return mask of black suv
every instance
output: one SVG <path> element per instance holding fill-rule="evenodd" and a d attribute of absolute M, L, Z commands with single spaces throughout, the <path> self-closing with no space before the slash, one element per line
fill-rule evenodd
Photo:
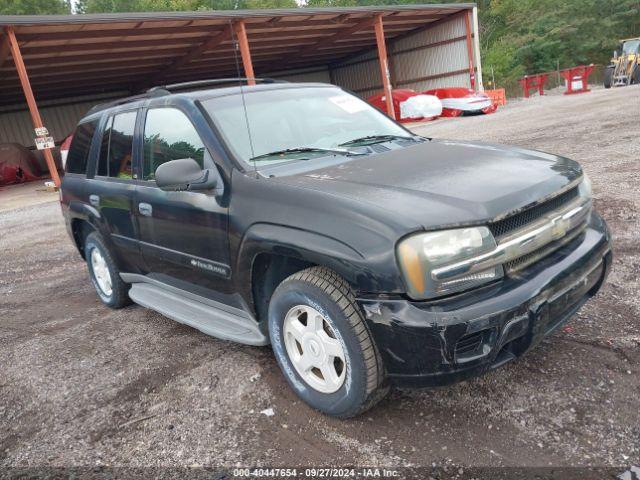
<path fill-rule="evenodd" d="M 332 416 L 347 417 L 360 413 L 383 397 L 391 385 L 421 387 L 452 383 L 501 366 L 529 350 L 576 312 L 601 287 L 611 264 L 611 238 L 603 219 L 592 208 L 590 181 L 575 161 L 545 153 L 493 145 L 418 137 L 360 99 L 332 85 L 265 82 L 251 86 L 216 86 L 214 81 L 152 89 L 146 94 L 95 108 L 79 123 L 71 145 L 60 196 L 68 231 L 87 265 L 100 300 L 114 309 L 133 301 L 213 336 L 252 345 L 270 345 L 289 384 L 308 404 Z"/>

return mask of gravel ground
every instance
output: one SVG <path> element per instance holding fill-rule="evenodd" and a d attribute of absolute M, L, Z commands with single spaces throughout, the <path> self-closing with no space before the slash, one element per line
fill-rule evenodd
<path fill-rule="evenodd" d="M 328 418 L 306 407 L 287 386 L 269 349 L 242 346 L 214 339 L 135 305 L 115 312 L 99 304 L 83 264 L 66 235 L 55 194 L 49 203 L 0 211 L 0 466 L 137 466 L 334 465 L 423 466 L 427 465 L 478 466 L 621 466 L 640 463 L 640 222 L 638 215 L 640 204 L 640 86 L 573 96 L 550 96 L 511 103 L 494 115 L 443 120 L 413 127 L 418 133 L 446 138 L 473 139 L 520 145 L 570 156 L 581 162 L 593 181 L 596 206 L 610 224 L 615 240 L 615 264 L 607 285 L 563 328 L 523 358 L 485 376 L 447 388 L 396 392 L 371 411 L 349 422 Z M 0 191 L 0 204 L 7 206 L 12 192 Z M 259 413 L 272 407 L 274 416 Z"/>

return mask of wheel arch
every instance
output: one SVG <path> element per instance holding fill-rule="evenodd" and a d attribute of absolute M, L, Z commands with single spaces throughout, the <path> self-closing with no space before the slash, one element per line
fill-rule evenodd
<path fill-rule="evenodd" d="M 103 220 L 98 210 L 91 206 L 80 202 L 71 202 L 68 209 L 69 221 L 69 231 L 76 247 L 83 259 L 85 258 L 84 245 L 85 239 L 91 232 L 95 231 L 103 233 Z"/>
<path fill-rule="evenodd" d="M 269 301 L 276 287 L 287 277 L 301 270 L 314 266 L 327 267 L 343 277 L 355 291 L 371 291 L 378 287 L 380 281 L 370 268 L 364 256 L 353 248 L 333 238 L 314 232 L 279 225 L 265 224 L 256 224 L 247 231 L 238 249 L 236 267 L 236 284 L 246 300 L 250 303 L 260 323 L 265 320 Z"/>
<path fill-rule="evenodd" d="M 269 302 L 275 290 L 278 286 L 283 281 L 291 275 L 305 269 L 317 265 L 302 259 L 270 252 L 262 252 L 257 254 L 252 262 L 251 277 L 251 296 L 256 317 L 259 322 L 266 322 Z"/>
<path fill-rule="evenodd" d="M 71 221 L 71 231 L 73 240 L 76 247 L 79 253 L 83 259 L 87 259 L 86 258 L 84 247 L 86 239 L 88 235 L 97 230 L 88 220 L 80 218 L 73 218 Z"/>

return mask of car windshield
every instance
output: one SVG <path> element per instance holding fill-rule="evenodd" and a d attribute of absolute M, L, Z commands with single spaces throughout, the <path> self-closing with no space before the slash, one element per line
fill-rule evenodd
<path fill-rule="evenodd" d="M 412 138 L 412 135 L 379 111 L 360 99 L 337 88 L 329 87 L 309 87 L 266 90 L 245 90 L 244 103 L 241 95 L 236 94 L 208 99 L 202 103 L 235 155 L 248 164 L 260 166 L 295 160 L 309 160 L 329 155 L 350 156 L 354 140 L 367 138 L 369 144 L 372 137 L 380 137 L 386 141 L 401 138 Z"/>
<path fill-rule="evenodd" d="M 623 53 L 629 55 L 638 53 L 640 45 L 640 40 L 630 40 L 632 41 L 628 41 L 624 42 L 622 47 Z"/>

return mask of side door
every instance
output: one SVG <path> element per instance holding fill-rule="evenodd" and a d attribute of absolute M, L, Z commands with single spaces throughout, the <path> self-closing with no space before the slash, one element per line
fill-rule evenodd
<path fill-rule="evenodd" d="M 109 233 L 111 243 L 115 246 L 115 253 L 121 261 L 121 267 L 125 272 L 138 273 L 143 265 L 140 256 L 134 202 L 135 191 L 134 158 L 135 149 L 133 143 L 138 110 L 134 109 L 106 115 L 100 125 L 101 133 L 99 149 L 91 177 L 87 181 L 87 191 L 89 203 L 97 209 L 105 226 Z"/>
<path fill-rule="evenodd" d="M 141 136 L 143 140 L 141 178 L 136 191 L 136 213 L 138 220 L 140 245 L 143 257 L 152 278 L 189 292 L 226 303 L 230 303 L 226 297 L 230 287 L 230 268 L 228 234 L 228 208 L 220 203 L 213 192 L 164 191 L 157 187 L 154 179 L 156 169 L 165 162 L 185 158 L 193 158 L 204 168 L 217 168 L 213 159 L 189 117 L 180 109 L 170 106 L 151 107 L 146 112 Z"/>
<path fill-rule="evenodd" d="M 88 220 L 87 211 L 85 207 L 89 202 L 86 189 L 87 185 L 87 178 L 93 175 L 91 158 L 93 149 L 95 151 L 94 141 L 100 122 L 99 117 L 79 124 L 76 129 L 68 153 L 65 169 L 65 173 L 62 179 L 61 191 L 63 210 L 67 204 L 70 216 Z M 68 223 L 69 233 L 74 236 Z"/>

